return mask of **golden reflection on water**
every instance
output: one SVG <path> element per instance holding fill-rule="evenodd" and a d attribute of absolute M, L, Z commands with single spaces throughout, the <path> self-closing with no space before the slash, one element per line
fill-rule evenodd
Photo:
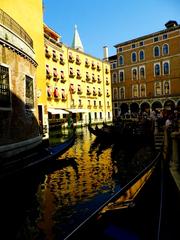
<path fill-rule="evenodd" d="M 110 192 L 114 192 L 115 183 L 112 178 L 113 172 L 113 164 L 111 158 L 111 147 L 109 146 L 105 149 L 100 149 L 94 143 L 95 137 L 90 134 L 86 129 L 82 130 L 78 128 L 77 133 L 77 138 L 73 146 L 65 153 L 58 158 L 58 162 L 65 159 L 69 161 L 69 165 L 57 170 L 50 174 L 46 175 L 44 183 L 40 185 L 37 195 L 40 206 L 40 217 L 38 220 L 38 226 L 46 234 L 46 239 L 54 239 L 53 237 L 55 224 L 59 225 L 64 221 L 74 221 L 70 218 L 78 209 L 73 207 L 80 203 L 89 201 L 101 193 Z M 59 231 L 63 231 L 63 229 L 58 225 Z M 86 210 L 81 213 L 86 215 Z"/>

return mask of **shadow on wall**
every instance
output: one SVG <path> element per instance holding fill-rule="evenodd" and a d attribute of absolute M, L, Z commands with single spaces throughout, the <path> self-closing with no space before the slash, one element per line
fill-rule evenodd
<path fill-rule="evenodd" d="M 11 91 L 11 105 L 4 101 L 4 104 L 2 99 L 0 106 L 1 107 L 0 112 L 0 158 L 4 151 L 1 149 L 6 147 L 6 151 L 8 150 L 7 148 L 9 145 L 10 151 L 12 147 L 13 149 L 13 144 L 16 145 L 21 145 L 22 140 L 24 142 L 29 140 L 29 145 L 31 141 L 31 139 L 41 138 L 39 132 L 39 126 L 36 117 L 31 109 L 19 98 L 13 93 Z"/>

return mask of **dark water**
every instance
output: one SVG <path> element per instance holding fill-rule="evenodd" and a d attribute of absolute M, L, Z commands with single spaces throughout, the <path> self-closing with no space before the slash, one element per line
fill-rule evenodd
<path fill-rule="evenodd" d="M 94 136 L 90 134 L 86 128 L 82 129 L 77 129 L 77 137 L 73 146 L 56 160 L 59 162 L 49 164 L 40 168 L 37 168 L 15 177 L 7 179 L 0 184 L 1 190 L 0 209 L 1 213 L 0 217 L 1 223 L 1 235 L 0 239 L 27 240 L 59 240 L 63 239 L 70 233 L 83 221 L 101 205 L 139 172 L 147 163 L 153 159 L 154 155 L 149 146 L 138 146 L 137 143 L 122 149 L 120 144 L 114 145 L 110 143 L 99 144 L 96 140 Z"/>

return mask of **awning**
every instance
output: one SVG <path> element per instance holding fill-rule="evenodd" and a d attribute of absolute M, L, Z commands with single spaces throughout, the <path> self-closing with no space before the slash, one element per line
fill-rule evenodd
<path fill-rule="evenodd" d="M 67 111 L 69 111 L 73 113 L 84 113 L 91 112 L 89 110 L 85 109 L 67 109 Z"/>
<path fill-rule="evenodd" d="M 62 109 L 54 108 L 49 108 L 48 111 L 49 112 L 52 114 L 69 114 L 69 112 Z"/>

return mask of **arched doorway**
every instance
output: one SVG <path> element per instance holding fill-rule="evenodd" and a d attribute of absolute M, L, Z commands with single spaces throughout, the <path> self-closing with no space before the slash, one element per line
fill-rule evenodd
<path fill-rule="evenodd" d="M 161 102 L 157 101 L 156 101 L 152 103 L 152 110 L 156 111 L 162 109 L 162 105 Z"/>
<path fill-rule="evenodd" d="M 138 103 L 131 103 L 130 106 L 131 113 L 138 113 L 139 111 L 139 107 Z"/>
<path fill-rule="evenodd" d="M 120 107 L 121 111 L 121 113 L 122 115 L 128 112 L 129 109 L 128 104 L 124 103 L 122 103 Z"/>
<path fill-rule="evenodd" d="M 164 109 L 168 110 L 169 111 L 174 111 L 175 107 L 175 105 L 174 101 L 170 100 L 167 100 L 164 104 Z"/>
<path fill-rule="evenodd" d="M 142 113 L 143 112 L 147 112 L 149 115 L 150 109 L 150 104 L 146 102 L 143 102 L 140 107 Z"/>

